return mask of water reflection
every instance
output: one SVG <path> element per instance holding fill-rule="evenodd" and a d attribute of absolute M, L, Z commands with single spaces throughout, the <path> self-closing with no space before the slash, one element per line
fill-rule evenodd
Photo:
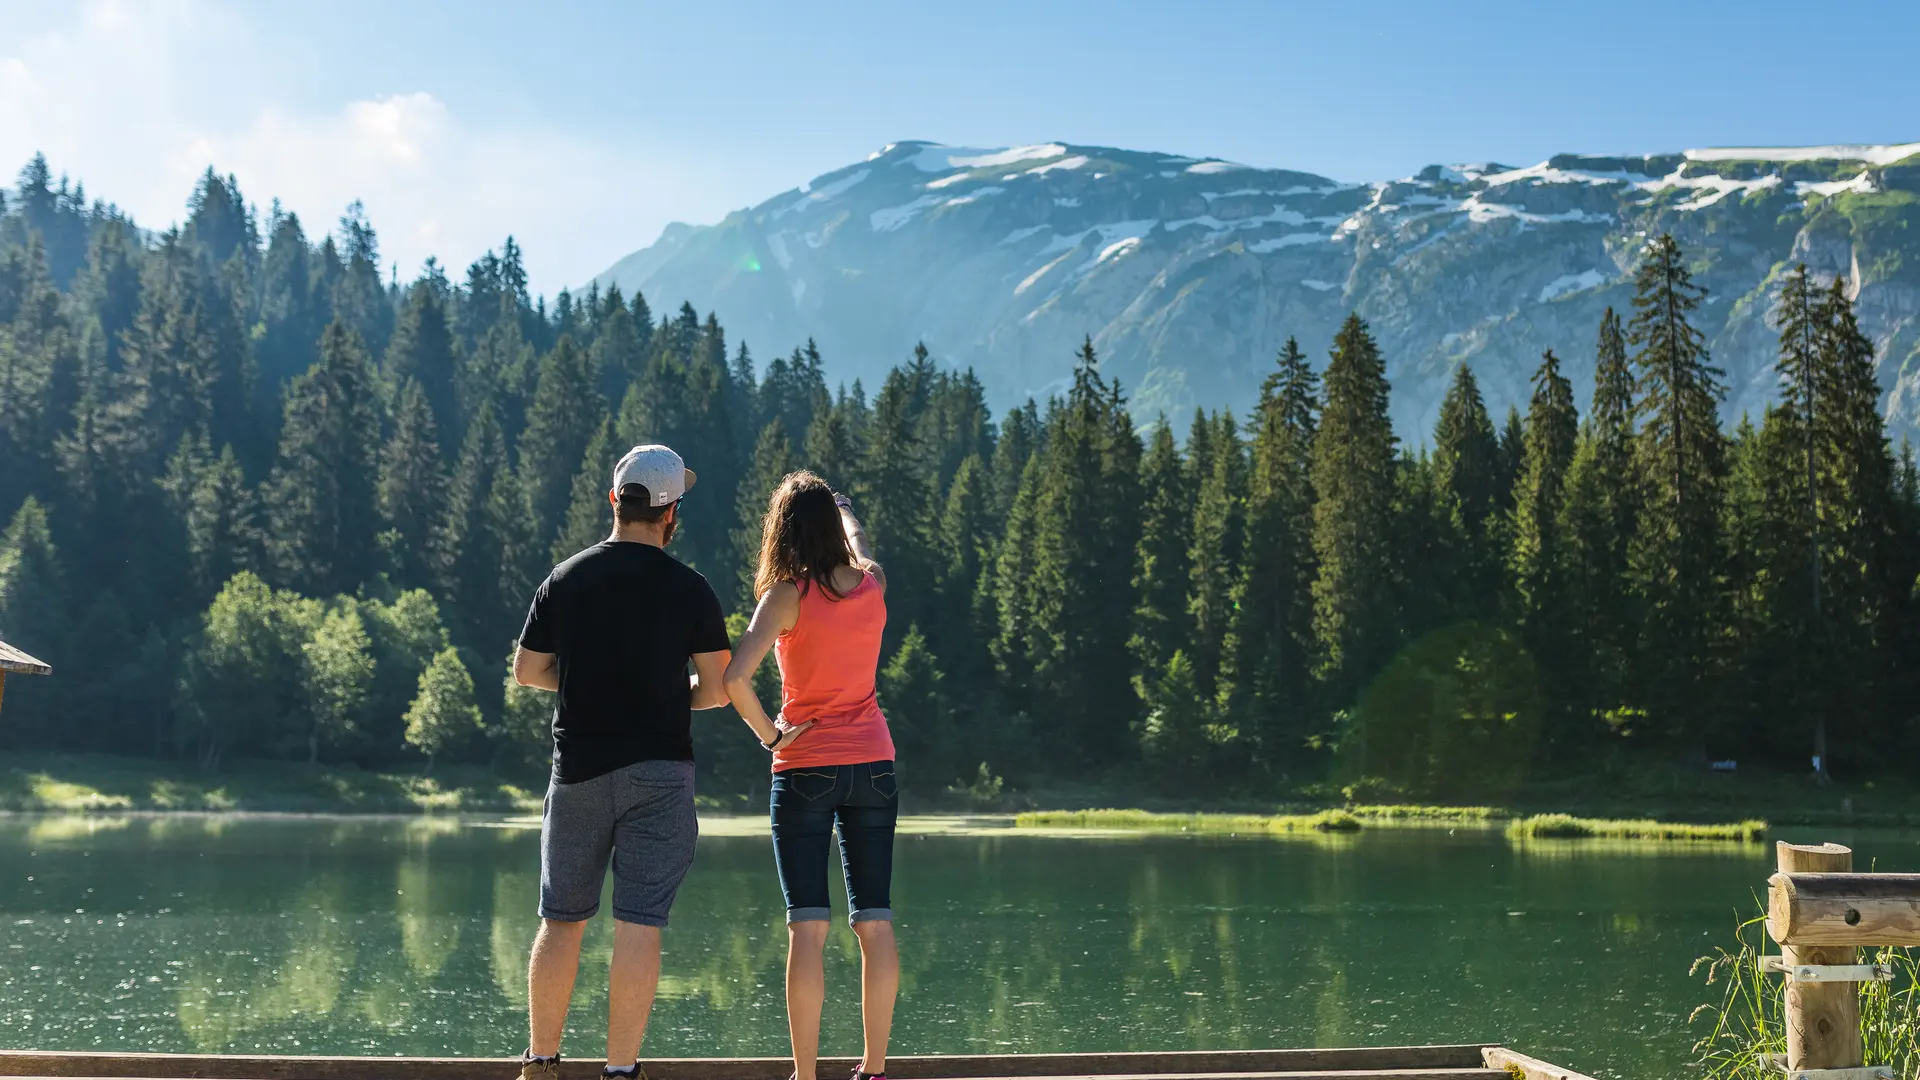
<path fill-rule="evenodd" d="M 1245 839 L 1166 836 L 1067 838 L 960 829 L 902 836 L 896 890 L 905 965 L 896 1045 L 901 1052 L 1222 1048 L 1497 1040 L 1602 1076 L 1676 1073 L 1691 1041 L 1683 1020 L 1703 991 L 1685 977 L 1690 960 L 1725 938 L 1767 877 L 1765 847 L 1545 841 L 1512 844 L 1496 830 L 1435 830 Z M 538 884 L 536 831 L 451 821 L 121 816 L 0 820 L 0 1045 L 37 1048 L 340 1053 L 507 1054 L 519 1049 Z M 664 1055 L 780 1054 L 785 934 L 767 840 L 753 823 L 710 828 L 674 916 L 649 1052 Z M 830 939 L 826 1047 L 848 1053 L 859 1045 L 857 944 L 842 923 Z M 602 919 L 588 932 L 568 1040 L 589 1055 L 600 1040 L 612 927 Z M 1920 867 L 1912 836 L 1860 837 L 1861 859 L 1898 870 Z"/>

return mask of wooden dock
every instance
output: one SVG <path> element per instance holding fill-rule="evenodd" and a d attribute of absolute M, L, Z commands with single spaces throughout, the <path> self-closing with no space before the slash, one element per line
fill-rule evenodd
<path fill-rule="evenodd" d="M 889 1075 L 897 1080 L 1575 1080 L 1588 1078 L 1492 1044 L 1209 1052 L 902 1056 L 889 1059 Z M 45 1078 L 108 1077 L 148 1080 L 481 1080 L 517 1077 L 516 1059 L 323 1057 L 0 1051 L 0 1076 Z M 779 1080 L 791 1071 L 785 1058 L 693 1059 L 642 1059 L 650 1080 Z M 562 1062 L 561 1075 L 569 1080 L 598 1078 L 602 1061 L 586 1058 Z M 855 1059 L 822 1058 L 818 1075 L 835 1078 L 851 1071 Z"/>

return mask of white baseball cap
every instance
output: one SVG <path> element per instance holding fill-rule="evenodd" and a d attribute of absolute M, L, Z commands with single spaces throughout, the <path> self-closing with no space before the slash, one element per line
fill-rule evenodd
<path fill-rule="evenodd" d="M 613 473 L 613 488 L 616 493 L 628 485 L 641 485 L 647 490 L 650 506 L 665 506 L 678 500 L 696 484 L 696 474 L 685 466 L 681 456 L 665 445 L 651 444 L 632 447 L 619 461 Z"/>

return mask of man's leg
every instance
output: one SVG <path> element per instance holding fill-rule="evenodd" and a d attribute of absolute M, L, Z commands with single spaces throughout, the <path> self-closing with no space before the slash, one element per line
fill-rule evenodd
<path fill-rule="evenodd" d="M 637 1064 L 660 974 L 661 931 L 667 924 L 673 901 L 694 859 L 698 833 L 691 761 L 643 761 L 612 773 L 617 814 L 613 858 L 615 941 L 610 973 L 607 1065 L 620 1070 Z"/>
<path fill-rule="evenodd" d="M 616 920 L 609 981 L 607 1061 L 610 1066 L 624 1067 L 637 1061 L 643 1041 L 661 970 L 661 928 Z"/>
<path fill-rule="evenodd" d="M 596 913 L 613 841 L 613 824 L 607 811 L 607 780 L 603 777 L 574 784 L 552 783 L 544 806 L 541 842 L 540 930 L 536 937 L 529 965 L 529 1055 L 550 1058 L 559 1052 L 587 920 Z"/>
<path fill-rule="evenodd" d="M 585 923 L 543 919 L 532 950 L 528 976 L 530 1032 L 528 1052 L 535 1057 L 551 1057 L 558 1054 L 578 965 Z"/>
<path fill-rule="evenodd" d="M 889 921 L 867 921 L 854 924 L 853 928 L 861 946 L 862 960 L 862 1001 L 864 1048 L 861 1071 L 873 1075 L 885 1074 L 887 1049 L 900 978 L 899 960 L 893 923 Z"/>
<path fill-rule="evenodd" d="M 786 976 L 786 986 L 790 1033 L 796 1080 L 815 1080 L 819 1045 L 819 1032 L 825 991 L 823 960 L 823 950 L 830 924 L 825 918 L 789 923 L 789 953 Z"/>

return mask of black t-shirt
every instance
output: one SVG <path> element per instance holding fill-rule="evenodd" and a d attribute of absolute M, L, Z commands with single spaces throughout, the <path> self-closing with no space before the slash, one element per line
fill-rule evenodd
<path fill-rule="evenodd" d="M 524 649 L 557 655 L 559 689 L 553 722 L 555 779 L 562 783 L 578 783 L 643 760 L 693 760 L 688 662 L 691 655 L 726 650 L 730 646 L 719 601 L 704 577 L 660 548 L 642 543 L 606 541 L 581 551 L 555 568 L 536 591 L 519 643 Z"/>

